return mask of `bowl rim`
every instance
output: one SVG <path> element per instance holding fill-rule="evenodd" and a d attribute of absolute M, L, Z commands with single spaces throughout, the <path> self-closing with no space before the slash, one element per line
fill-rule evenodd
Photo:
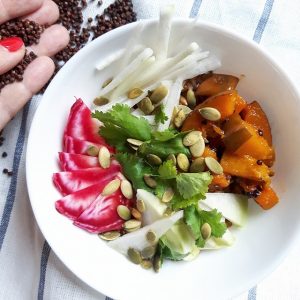
<path fill-rule="evenodd" d="M 35 219 L 41 232 L 53 251 L 64 265 L 78 278 L 96 291 L 110 297 L 115 298 L 117 294 L 113 295 L 111 290 L 107 291 L 105 284 L 101 285 L 101 290 L 90 282 L 86 276 L 82 276 L 75 271 L 71 265 L 63 260 L 63 256 L 58 248 L 52 241 L 47 239 L 47 231 L 40 220 L 37 211 L 38 208 L 32 200 L 32 191 L 34 188 L 30 178 L 29 171 L 30 167 L 28 158 L 30 155 L 32 144 L 32 128 L 36 127 L 36 116 L 38 113 L 43 99 L 48 97 L 49 91 L 55 88 L 56 81 L 62 80 L 67 66 L 76 63 L 76 61 L 82 57 L 101 39 L 112 39 L 116 36 L 140 24 L 151 26 L 155 25 L 159 21 L 156 19 L 143 19 L 120 27 L 106 33 L 92 41 L 72 57 L 56 75 L 47 88 L 41 100 L 39 105 L 34 114 L 30 127 L 26 152 L 26 183 L 30 202 Z M 266 49 L 266 48 L 241 34 L 231 29 L 222 27 L 223 26 L 207 21 L 197 20 L 193 26 L 216 31 L 227 37 L 239 40 L 247 46 L 252 48 L 268 60 L 274 69 L 280 73 L 282 77 L 284 77 L 288 85 L 287 88 L 291 89 L 296 98 L 300 101 L 300 89 L 297 88 L 295 81 Z M 233 298 L 247 291 L 273 272 L 283 261 L 297 244 L 300 243 L 300 230 L 294 232 L 293 238 L 285 247 L 279 255 L 276 260 L 269 264 L 269 266 L 263 269 L 258 276 L 242 285 L 237 288 L 232 296 Z M 174 18 L 173 23 L 179 23 L 187 24 L 195 21 L 190 18 Z"/>

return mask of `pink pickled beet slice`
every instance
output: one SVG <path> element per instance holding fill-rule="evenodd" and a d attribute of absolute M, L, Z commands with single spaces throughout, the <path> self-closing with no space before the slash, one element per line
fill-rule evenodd
<path fill-rule="evenodd" d="M 90 168 L 100 167 L 99 161 L 97 157 L 87 156 L 89 155 L 75 154 L 67 153 L 63 152 L 59 152 L 59 158 L 60 166 L 63 171 L 72 171 Z"/>
<path fill-rule="evenodd" d="M 103 145 L 86 141 L 80 140 L 67 135 L 65 135 L 64 138 L 64 142 L 63 151 L 67 153 L 78 154 L 82 154 L 87 155 L 87 150 L 92 146 L 94 146 L 98 148 L 101 148 Z M 114 148 L 110 146 L 106 145 L 105 145 L 111 153 L 114 153 Z"/>
<path fill-rule="evenodd" d="M 67 135 L 79 139 L 101 144 L 106 144 L 104 139 L 98 134 L 100 123 L 98 120 L 91 117 L 91 111 L 81 99 L 77 99 L 71 108 L 67 124 L 64 135 Z"/>
<path fill-rule="evenodd" d="M 55 206 L 58 212 L 74 221 L 84 210 L 88 208 L 91 203 L 96 200 L 96 199 L 100 194 L 107 183 L 109 183 L 110 179 L 102 182 L 98 184 L 93 185 L 66 196 L 61 199 L 55 202 Z"/>
<path fill-rule="evenodd" d="M 85 188 L 92 185 L 103 182 L 103 181 L 110 180 L 115 177 L 121 168 L 119 164 L 115 161 L 112 161 L 111 165 L 108 169 L 97 168 L 93 168 L 87 169 L 68 172 L 59 172 L 53 174 L 53 180 L 54 184 L 61 194 L 65 196 Z"/>
<path fill-rule="evenodd" d="M 107 196 L 99 195 L 95 201 L 91 203 L 91 205 L 74 221 L 74 225 L 75 225 L 92 233 L 100 233 L 113 230 L 120 230 L 124 222 L 119 216 L 117 212 L 117 208 L 120 204 L 124 205 L 128 205 L 128 200 L 121 194 L 120 189 L 114 193 Z"/>

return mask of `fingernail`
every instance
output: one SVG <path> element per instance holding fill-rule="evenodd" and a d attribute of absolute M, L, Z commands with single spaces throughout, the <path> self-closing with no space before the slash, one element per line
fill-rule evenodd
<path fill-rule="evenodd" d="M 0 41 L 0 46 L 1 46 L 5 47 L 8 51 L 13 52 L 15 52 L 21 48 L 24 44 L 21 38 L 17 37 L 10 37 L 12 38 L 8 38 L 1 40 Z"/>

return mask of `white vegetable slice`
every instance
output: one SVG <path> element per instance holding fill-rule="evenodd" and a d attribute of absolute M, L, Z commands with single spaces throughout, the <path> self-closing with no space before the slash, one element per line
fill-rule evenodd
<path fill-rule="evenodd" d="M 235 225 L 240 226 L 244 226 L 247 220 L 248 214 L 248 197 L 243 195 L 228 193 L 206 193 L 206 200 L 199 200 L 199 207 L 202 209 L 207 210 L 207 208 L 212 209 L 217 209 L 224 217 Z"/>
<path fill-rule="evenodd" d="M 168 53 L 168 49 L 170 36 L 172 19 L 175 11 L 175 6 L 173 5 L 167 5 L 162 8 L 160 12 L 160 16 L 158 29 L 157 36 L 158 36 L 157 41 L 157 56 L 158 60 L 161 60 L 166 58 Z"/>
<path fill-rule="evenodd" d="M 213 250 L 220 249 L 225 247 L 229 247 L 233 245 L 235 241 L 235 238 L 229 229 L 227 229 L 223 236 L 220 238 L 218 238 L 212 237 L 207 240 L 205 244 L 205 247 L 200 249 L 201 250 Z"/>
<path fill-rule="evenodd" d="M 111 54 L 105 58 L 100 61 L 96 66 L 96 68 L 99 72 L 100 71 L 104 69 L 114 62 L 120 59 L 126 50 L 122 49 L 116 52 Z"/>
<path fill-rule="evenodd" d="M 153 50 L 150 48 L 146 48 L 130 63 L 115 77 L 114 78 L 107 86 L 100 91 L 99 96 L 103 96 L 109 93 L 121 83 L 131 74 L 146 60 L 153 55 Z"/>
<path fill-rule="evenodd" d="M 157 238 L 159 238 L 173 226 L 177 221 L 183 217 L 183 211 L 179 211 L 169 217 L 164 218 L 155 222 L 136 231 L 126 234 L 119 238 L 115 240 L 108 243 L 108 245 L 123 254 L 127 255 L 128 248 L 132 248 L 136 249 L 140 251 L 146 247 L 150 245 L 146 238 L 146 233 L 151 230 L 156 234 Z"/>
<path fill-rule="evenodd" d="M 153 194 L 152 193 L 142 189 L 138 189 L 136 195 L 137 199 L 141 200 L 145 203 L 146 209 L 144 213 L 143 214 L 143 225 L 148 225 L 162 218 L 165 211 L 167 207 L 167 205 L 161 202 L 161 200 Z"/>

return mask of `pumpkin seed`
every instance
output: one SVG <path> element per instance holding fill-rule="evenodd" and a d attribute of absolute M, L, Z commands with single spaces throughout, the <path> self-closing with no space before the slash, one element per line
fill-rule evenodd
<path fill-rule="evenodd" d="M 109 84 L 112 82 L 113 78 L 108 78 L 110 79 L 105 80 L 102 85 L 102 88 L 104 88 Z"/>
<path fill-rule="evenodd" d="M 143 141 L 137 140 L 138 139 L 128 138 L 127 141 L 130 145 L 136 146 L 138 147 L 143 144 Z"/>
<path fill-rule="evenodd" d="M 135 151 L 137 151 L 139 147 L 137 146 L 136 146 L 129 144 L 130 147 Z"/>
<path fill-rule="evenodd" d="M 219 162 L 215 159 L 211 157 L 206 157 L 205 160 L 206 165 L 211 172 L 216 174 L 219 175 L 223 173 L 223 169 Z"/>
<path fill-rule="evenodd" d="M 160 255 L 155 255 L 153 262 L 153 267 L 155 272 L 158 273 L 162 265 L 162 261 Z"/>
<path fill-rule="evenodd" d="M 131 210 L 131 214 L 135 219 L 140 220 L 142 219 L 142 215 L 141 214 L 137 209 L 133 208 Z"/>
<path fill-rule="evenodd" d="M 145 269 L 151 269 L 153 266 L 152 262 L 149 260 L 143 260 L 141 263 L 141 267 L 143 267 Z"/>
<path fill-rule="evenodd" d="M 121 182 L 121 186 L 120 186 L 122 194 L 128 199 L 132 199 L 133 195 L 133 191 L 131 183 L 127 180 L 122 180 Z"/>
<path fill-rule="evenodd" d="M 157 240 L 157 236 L 155 232 L 151 230 L 149 230 L 146 234 L 146 239 L 148 242 L 152 244 L 156 242 Z"/>
<path fill-rule="evenodd" d="M 151 114 L 154 110 L 155 108 L 151 101 L 149 97 L 145 97 L 145 98 L 141 100 L 138 104 L 138 108 L 146 115 L 147 115 Z"/>
<path fill-rule="evenodd" d="M 206 240 L 210 238 L 212 229 L 211 230 L 211 226 L 207 223 L 204 223 L 201 227 L 201 233 L 204 240 Z"/>
<path fill-rule="evenodd" d="M 93 102 L 95 104 L 93 105 L 100 106 L 101 106 L 109 103 L 109 99 L 108 99 L 104 97 L 96 97 Z"/>
<path fill-rule="evenodd" d="M 199 157 L 192 161 L 189 171 L 192 173 L 194 173 L 203 172 L 205 169 L 205 159 L 203 157 Z"/>
<path fill-rule="evenodd" d="M 168 217 L 172 215 L 173 213 L 173 209 L 172 211 L 171 207 L 167 207 L 163 214 L 164 217 Z"/>
<path fill-rule="evenodd" d="M 174 120 L 178 113 L 180 109 L 179 110 L 178 106 L 176 106 L 173 108 L 172 117 L 171 119 L 174 123 Z"/>
<path fill-rule="evenodd" d="M 150 164 L 154 165 L 158 165 L 162 164 L 162 161 L 160 157 L 154 154 L 148 154 L 147 156 L 147 160 Z"/>
<path fill-rule="evenodd" d="M 116 239 L 121 236 L 120 232 L 116 231 L 109 231 L 111 232 L 106 232 L 102 234 L 99 234 L 99 237 L 104 240 L 109 241 L 115 240 Z"/>
<path fill-rule="evenodd" d="M 153 91 L 150 97 L 150 101 L 151 100 L 153 104 L 156 104 L 163 100 L 167 95 L 168 93 L 168 88 L 166 86 L 162 85 L 160 85 Z"/>
<path fill-rule="evenodd" d="M 205 148 L 205 143 L 203 138 L 201 135 L 201 138 L 193 145 L 189 147 L 191 153 L 193 157 L 199 157 L 203 155 Z"/>
<path fill-rule="evenodd" d="M 177 128 L 181 127 L 186 118 L 186 116 L 183 110 L 181 108 L 175 117 L 174 120 L 174 124 Z"/>
<path fill-rule="evenodd" d="M 149 246 L 145 248 L 141 251 L 141 255 L 143 259 L 149 259 L 153 257 L 155 253 L 156 249 L 157 248 L 153 246 Z"/>
<path fill-rule="evenodd" d="M 217 109 L 210 107 L 207 107 L 199 109 L 199 111 L 202 117 L 210 121 L 217 121 L 221 118 L 221 114 L 220 113 Z"/>
<path fill-rule="evenodd" d="M 183 110 L 183 112 L 184 112 L 186 116 L 192 111 L 188 106 L 180 105 L 176 106 L 178 107 L 178 110 Z"/>
<path fill-rule="evenodd" d="M 161 200 L 163 203 L 167 203 L 171 201 L 174 195 L 174 192 L 172 188 L 167 188 L 163 195 Z"/>
<path fill-rule="evenodd" d="M 112 194 L 116 191 L 117 191 L 120 186 L 120 181 L 119 179 L 115 179 L 113 180 L 106 185 L 103 190 L 102 193 L 103 196 L 107 196 Z"/>
<path fill-rule="evenodd" d="M 137 199 L 136 204 L 136 206 L 139 212 L 143 213 L 146 209 L 146 206 L 144 201 L 140 199 Z"/>
<path fill-rule="evenodd" d="M 124 228 L 126 231 L 131 230 L 137 229 L 141 227 L 141 221 L 132 219 L 127 221 L 124 224 Z"/>
<path fill-rule="evenodd" d="M 184 146 L 191 146 L 198 142 L 202 137 L 202 133 L 199 131 L 193 131 L 189 133 L 184 136 L 183 141 Z"/>
<path fill-rule="evenodd" d="M 188 103 L 185 97 L 181 96 L 180 97 L 179 103 L 182 105 L 187 106 L 188 104 Z"/>
<path fill-rule="evenodd" d="M 177 155 L 177 164 L 180 169 L 185 172 L 187 172 L 189 168 L 190 164 L 188 158 L 185 154 L 180 153 L 180 154 Z"/>
<path fill-rule="evenodd" d="M 144 175 L 144 176 L 143 178 L 145 182 L 149 187 L 154 188 L 157 186 L 157 182 L 149 175 Z"/>
<path fill-rule="evenodd" d="M 140 96 L 143 92 L 144 91 L 139 88 L 133 88 L 133 89 L 129 91 L 127 95 L 129 99 L 134 99 Z"/>
<path fill-rule="evenodd" d="M 131 262 L 133 262 L 135 264 L 140 264 L 142 262 L 142 258 L 140 252 L 137 250 L 133 248 L 129 248 L 127 252 L 127 254 Z"/>
<path fill-rule="evenodd" d="M 188 105 L 188 106 L 193 109 L 196 105 L 196 99 L 194 91 L 191 89 L 190 88 L 187 92 L 187 99 L 186 97 Z"/>
<path fill-rule="evenodd" d="M 99 152 L 99 148 L 95 146 L 90 146 L 87 150 L 87 154 L 90 156 L 98 156 Z"/>
<path fill-rule="evenodd" d="M 98 158 L 100 165 L 103 168 L 109 168 L 110 166 L 110 153 L 108 149 L 104 146 L 102 147 L 101 147 L 99 151 Z"/>
<path fill-rule="evenodd" d="M 121 205 L 120 204 L 117 208 L 117 212 L 121 219 L 122 218 L 124 220 L 129 220 L 131 217 L 131 213 L 127 206 Z"/>
<path fill-rule="evenodd" d="M 176 164 L 176 158 L 174 154 L 169 154 L 166 160 L 171 160 L 172 161 L 175 166 Z"/>

